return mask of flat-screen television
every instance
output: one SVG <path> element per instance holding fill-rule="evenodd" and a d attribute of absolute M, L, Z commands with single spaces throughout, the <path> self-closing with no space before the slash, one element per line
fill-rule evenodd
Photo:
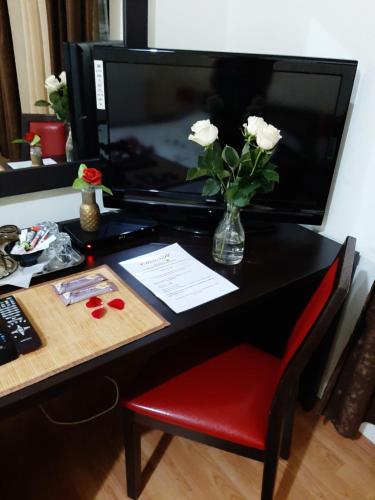
<path fill-rule="evenodd" d="M 248 116 L 260 116 L 280 130 L 282 135 L 272 160 L 278 167 L 280 181 L 271 193 L 254 196 L 251 205 L 242 211 L 251 219 L 320 224 L 324 215 L 346 118 L 357 65 L 356 61 L 281 56 L 146 49 L 139 50 L 120 47 L 94 47 L 96 77 L 100 98 L 97 102 L 97 120 L 100 155 L 105 162 L 105 178 L 115 194 L 104 198 L 107 207 L 140 207 L 151 215 L 167 218 L 183 218 L 187 224 L 195 218 L 207 220 L 224 205 L 221 197 L 201 197 L 201 191 L 204 180 L 186 181 L 186 170 L 196 166 L 201 147 L 188 140 L 191 125 L 198 120 L 208 119 L 219 128 L 219 141 L 240 150 L 243 144 L 242 127 Z"/>

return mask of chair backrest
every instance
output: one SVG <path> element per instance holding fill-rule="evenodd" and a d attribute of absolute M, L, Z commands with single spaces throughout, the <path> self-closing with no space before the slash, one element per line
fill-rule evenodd
<path fill-rule="evenodd" d="M 40 122 L 31 121 L 29 124 L 29 131 L 37 134 L 41 137 L 42 157 L 59 156 L 65 155 L 66 135 L 65 127 L 63 122 L 44 121 Z"/>
<path fill-rule="evenodd" d="M 54 115 L 22 114 L 22 134 L 29 132 L 37 133 L 41 138 L 42 156 L 43 158 L 48 157 L 65 156 L 65 152 L 66 138 L 67 138 L 65 126 L 63 122 L 57 120 Z M 29 152 L 25 150 L 25 153 L 21 153 L 25 160 L 29 158 Z"/>
<path fill-rule="evenodd" d="M 337 257 L 332 265 L 331 265 L 301 314 L 296 323 L 288 340 L 280 366 L 280 375 L 281 377 L 286 368 L 300 347 L 326 305 L 333 293 L 339 262 Z"/>
<path fill-rule="evenodd" d="M 293 385 L 297 384 L 302 371 L 316 350 L 333 323 L 344 302 L 350 287 L 353 271 L 355 255 L 355 239 L 348 236 L 338 255 L 325 274 L 322 280 L 295 324 L 289 339 L 280 365 L 279 378 L 279 385 L 273 403 L 273 411 Z"/>

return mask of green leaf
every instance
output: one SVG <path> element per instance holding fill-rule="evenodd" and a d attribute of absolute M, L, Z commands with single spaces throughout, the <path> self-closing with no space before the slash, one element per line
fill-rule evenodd
<path fill-rule="evenodd" d="M 220 143 L 217 141 L 213 144 L 213 148 L 212 148 L 214 155 L 220 157 L 221 159 L 222 149 Z"/>
<path fill-rule="evenodd" d="M 231 173 L 228 171 L 223 169 L 223 170 L 220 174 L 220 176 L 219 174 L 220 179 L 225 179 L 231 177 Z"/>
<path fill-rule="evenodd" d="M 241 207 L 247 206 L 250 202 L 250 200 L 261 186 L 261 183 L 258 181 L 251 181 L 247 178 L 248 179 L 242 179 L 239 183 L 237 191 L 234 193 L 233 200 L 236 206 Z"/>
<path fill-rule="evenodd" d="M 258 159 L 258 164 L 260 168 L 264 168 L 269 162 L 270 156 L 267 152 L 263 152 L 261 155 L 259 161 Z"/>
<path fill-rule="evenodd" d="M 50 93 L 49 98 L 51 102 L 51 106 L 55 113 L 57 118 L 66 123 L 70 121 L 69 105 L 68 98 L 68 94 L 65 86 L 61 86 L 58 90 Z"/>
<path fill-rule="evenodd" d="M 268 162 L 267 165 L 267 170 L 275 170 L 277 167 L 278 169 L 277 165 L 274 164 L 270 162 Z"/>
<path fill-rule="evenodd" d="M 242 163 L 249 162 L 251 163 L 251 157 L 250 152 L 248 152 L 246 153 L 241 155 L 240 160 L 238 160 Z"/>
<path fill-rule="evenodd" d="M 238 191 L 234 197 L 233 196 L 233 201 L 236 206 L 239 207 L 244 207 L 248 205 L 249 203 L 249 197 L 250 196 L 241 194 L 242 193 Z"/>
<path fill-rule="evenodd" d="M 46 107 L 50 106 L 51 104 L 47 101 L 43 99 L 39 99 L 41 100 L 37 100 L 34 104 L 35 106 Z"/>
<path fill-rule="evenodd" d="M 113 193 L 111 189 L 103 185 L 97 185 L 99 186 L 95 186 L 100 189 L 101 189 L 108 194 L 113 195 Z"/>
<path fill-rule="evenodd" d="M 30 143 L 30 146 L 33 146 L 39 143 L 40 141 L 40 136 L 36 134 L 35 134 L 33 139 Z"/>
<path fill-rule="evenodd" d="M 239 188 L 241 192 L 242 193 L 247 196 L 251 194 L 253 195 L 261 186 L 263 184 L 257 180 L 249 180 L 249 178 L 242 178 L 239 184 Z"/>
<path fill-rule="evenodd" d="M 226 145 L 223 150 L 222 153 L 222 158 L 229 166 L 233 168 L 236 167 L 239 161 L 239 156 L 236 150 L 230 146 Z"/>
<path fill-rule="evenodd" d="M 266 180 L 265 178 L 262 178 L 261 187 L 260 185 L 259 191 L 263 193 L 267 193 L 271 192 L 274 188 L 274 182 Z"/>
<path fill-rule="evenodd" d="M 268 170 L 268 169 L 262 171 L 262 174 L 268 181 L 279 182 L 279 173 L 274 170 Z"/>
<path fill-rule="evenodd" d="M 219 173 L 223 170 L 223 163 L 221 157 L 221 148 L 219 144 L 218 143 L 214 143 L 212 148 L 208 150 L 207 149 L 206 158 L 206 165 L 212 176 Z"/>
<path fill-rule="evenodd" d="M 90 185 L 82 179 L 80 178 L 76 178 L 73 183 L 72 187 L 75 189 L 79 189 L 80 190 L 89 187 Z"/>
<path fill-rule="evenodd" d="M 23 139 L 15 139 L 11 141 L 12 143 L 17 144 L 29 144 L 29 142 Z"/>
<path fill-rule="evenodd" d="M 240 161 L 240 165 L 238 169 L 239 171 L 238 176 L 239 174 L 240 178 L 248 178 L 250 177 L 252 172 L 253 172 L 253 165 L 250 159 L 246 161 L 243 161 L 245 162 Z"/>
<path fill-rule="evenodd" d="M 59 91 L 54 91 L 49 94 L 49 98 L 51 102 L 52 105 L 54 105 L 58 104 L 61 99 L 61 97 Z"/>
<path fill-rule="evenodd" d="M 198 159 L 198 167 L 201 168 L 207 168 L 207 160 L 206 155 L 204 156 L 199 156 Z"/>
<path fill-rule="evenodd" d="M 248 143 L 245 143 L 242 150 L 241 154 L 242 156 L 247 154 L 249 153 L 250 155 L 250 147 Z"/>
<path fill-rule="evenodd" d="M 208 174 L 208 170 L 204 168 L 199 168 L 195 167 L 187 169 L 186 180 L 193 180 L 197 178 L 205 176 Z"/>
<path fill-rule="evenodd" d="M 255 148 L 250 150 L 251 158 L 253 165 L 254 165 L 257 159 L 257 158 L 259 151 L 260 148 Z"/>
<path fill-rule="evenodd" d="M 80 164 L 78 172 L 78 176 L 81 180 L 82 179 L 83 173 L 83 171 L 87 168 L 86 164 Z"/>
<path fill-rule="evenodd" d="M 235 196 L 238 190 L 238 184 L 236 183 L 232 183 L 229 187 L 226 192 L 226 198 L 228 201 L 232 200 Z"/>
<path fill-rule="evenodd" d="M 220 190 L 220 184 L 216 179 L 210 178 L 205 183 L 202 191 L 202 195 L 205 196 L 213 196 L 217 194 Z"/>

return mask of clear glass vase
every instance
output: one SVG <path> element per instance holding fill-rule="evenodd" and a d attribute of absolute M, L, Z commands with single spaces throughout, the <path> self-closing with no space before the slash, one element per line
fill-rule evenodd
<path fill-rule="evenodd" d="M 72 137 L 71 126 L 69 122 L 67 125 L 67 137 L 65 149 L 66 151 L 66 160 L 67 162 L 71 162 L 74 160 L 73 157 L 73 144 Z"/>
<path fill-rule="evenodd" d="M 227 202 L 225 212 L 215 231 L 213 239 L 213 250 L 212 254 L 215 261 L 222 264 L 231 265 L 237 264 L 242 261 L 244 252 L 245 235 L 240 218 L 240 210 L 233 203 Z"/>

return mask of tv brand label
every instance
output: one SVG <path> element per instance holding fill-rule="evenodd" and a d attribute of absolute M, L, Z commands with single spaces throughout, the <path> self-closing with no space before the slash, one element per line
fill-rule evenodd
<path fill-rule="evenodd" d="M 104 81 L 103 60 L 94 60 L 95 87 L 96 91 L 96 106 L 98 110 L 105 110 L 105 98 Z"/>

